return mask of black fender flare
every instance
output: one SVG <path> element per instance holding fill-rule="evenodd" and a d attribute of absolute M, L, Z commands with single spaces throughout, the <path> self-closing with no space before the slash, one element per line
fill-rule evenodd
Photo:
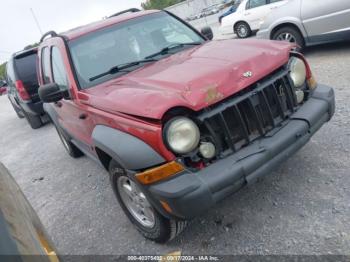
<path fill-rule="evenodd" d="M 164 163 L 166 160 L 157 152 L 150 146 L 146 143 L 140 139 L 127 133 L 121 131 L 107 126 L 101 125 L 97 125 L 94 129 L 92 135 L 92 139 L 95 146 L 100 150 L 107 154 L 113 159 L 118 162 L 121 166 L 127 170 L 140 170 L 144 169 Z"/>

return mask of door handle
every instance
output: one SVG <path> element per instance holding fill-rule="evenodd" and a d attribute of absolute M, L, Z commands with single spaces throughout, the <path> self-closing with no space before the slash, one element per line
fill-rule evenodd
<path fill-rule="evenodd" d="M 89 116 L 87 114 L 83 113 L 79 115 L 79 119 L 83 120 L 87 118 Z"/>
<path fill-rule="evenodd" d="M 245 15 L 250 15 L 249 11 L 248 13 L 245 13 Z"/>
<path fill-rule="evenodd" d="M 60 101 L 56 102 L 55 101 L 54 105 L 59 108 L 61 108 L 63 104 L 61 103 L 63 102 L 58 102 Z"/>

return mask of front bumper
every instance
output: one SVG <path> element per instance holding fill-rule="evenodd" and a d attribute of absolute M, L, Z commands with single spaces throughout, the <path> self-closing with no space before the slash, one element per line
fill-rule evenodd
<path fill-rule="evenodd" d="M 272 130 L 271 134 L 257 140 L 246 147 L 226 158 L 218 161 L 200 171 L 193 173 L 189 171 L 185 171 L 166 181 L 155 184 L 148 188 L 149 192 L 152 197 L 153 202 L 165 201 L 170 207 L 172 211 L 170 215 L 164 210 L 160 210 L 163 214 L 180 219 L 190 219 L 199 215 L 221 200 L 240 189 L 245 185 L 253 183 L 259 178 L 271 172 L 281 163 L 305 145 L 314 133 L 319 130 L 324 123 L 330 120 L 334 113 L 335 109 L 335 98 L 333 89 L 323 85 L 319 85 L 310 98 L 296 113 L 292 115 L 290 120 L 278 130 Z M 160 205 L 156 204 L 159 210 Z"/>

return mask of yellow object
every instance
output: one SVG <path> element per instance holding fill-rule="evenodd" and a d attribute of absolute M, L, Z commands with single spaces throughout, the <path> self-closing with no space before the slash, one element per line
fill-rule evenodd
<path fill-rule="evenodd" d="M 137 174 L 136 175 L 137 180 L 141 183 L 146 185 L 154 183 L 176 174 L 184 170 L 184 167 L 180 164 L 175 161 L 172 161 L 161 166 L 147 170 L 141 173 Z"/>
<path fill-rule="evenodd" d="M 312 90 L 314 90 L 317 86 L 317 82 L 315 78 L 313 77 L 315 76 L 310 76 L 312 77 L 307 80 L 309 88 Z"/>
<path fill-rule="evenodd" d="M 39 240 L 42 246 L 49 258 L 50 262 L 59 262 L 59 260 L 56 253 L 53 249 L 49 243 L 46 239 L 44 235 L 39 232 L 38 233 Z"/>
<path fill-rule="evenodd" d="M 181 253 L 182 255 L 181 251 L 176 251 L 171 253 L 170 253 L 161 257 L 162 258 L 158 261 L 161 262 L 167 262 L 171 261 L 172 262 L 177 261 L 177 262 L 181 261 Z"/>
<path fill-rule="evenodd" d="M 163 207 L 168 213 L 172 213 L 172 210 L 168 203 L 164 201 L 160 201 Z"/>

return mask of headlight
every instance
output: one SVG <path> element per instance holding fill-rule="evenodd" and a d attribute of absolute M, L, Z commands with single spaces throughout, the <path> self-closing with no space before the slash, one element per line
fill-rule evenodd
<path fill-rule="evenodd" d="M 305 82 L 306 80 L 306 76 L 307 72 L 306 71 L 306 67 L 304 61 L 298 58 L 294 57 L 292 57 L 290 61 L 289 68 L 290 66 L 290 76 L 296 88 L 298 88 L 302 86 Z"/>
<path fill-rule="evenodd" d="M 166 130 L 166 135 L 165 139 L 166 139 L 169 146 L 175 153 L 181 154 L 185 154 L 190 152 L 194 150 L 198 146 L 200 138 L 200 132 L 198 126 L 191 120 L 185 117 L 181 117 L 174 120 L 170 123 Z"/>

